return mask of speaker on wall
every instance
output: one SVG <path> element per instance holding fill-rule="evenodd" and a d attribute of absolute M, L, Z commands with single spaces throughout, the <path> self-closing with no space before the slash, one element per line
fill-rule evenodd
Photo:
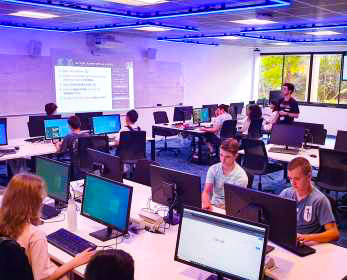
<path fill-rule="evenodd" d="M 28 44 L 28 54 L 33 57 L 36 57 L 41 55 L 42 47 L 42 42 L 40 41 L 34 40 L 30 40 Z"/>
<path fill-rule="evenodd" d="M 145 52 L 145 57 L 148 59 L 156 59 L 157 51 L 157 49 L 153 48 L 148 48 Z"/>

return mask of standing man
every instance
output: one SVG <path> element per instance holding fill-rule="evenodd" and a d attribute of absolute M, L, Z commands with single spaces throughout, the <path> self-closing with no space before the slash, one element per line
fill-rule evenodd
<path fill-rule="evenodd" d="M 284 83 L 282 87 L 282 93 L 283 97 L 279 100 L 278 105 L 278 109 L 279 113 L 278 115 L 279 119 L 279 123 L 291 124 L 294 120 L 294 118 L 298 118 L 300 113 L 297 101 L 292 97 L 292 95 L 295 89 L 294 85 L 290 83 Z"/>
<path fill-rule="evenodd" d="M 330 203 L 327 197 L 312 185 L 312 169 L 308 160 L 303 157 L 296 157 L 288 165 L 288 176 L 291 182 L 292 187 L 286 189 L 281 192 L 280 197 L 295 200 L 297 204 L 297 239 L 301 242 L 328 242 L 336 240 L 339 238 L 339 231 L 337 227 Z"/>

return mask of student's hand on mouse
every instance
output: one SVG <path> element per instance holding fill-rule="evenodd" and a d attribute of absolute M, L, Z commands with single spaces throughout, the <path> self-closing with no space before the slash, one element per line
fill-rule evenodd
<path fill-rule="evenodd" d="M 304 244 L 308 242 L 312 241 L 312 239 L 309 234 L 301 234 L 297 233 L 297 241 L 300 242 Z"/>
<path fill-rule="evenodd" d="M 93 257 L 96 252 L 95 250 L 92 250 L 92 248 L 89 248 L 76 255 L 72 261 L 72 265 L 75 267 L 77 267 L 84 264 L 88 263 L 92 257 Z"/>
<path fill-rule="evenodd" d="M 202 204 L 202 209 L 209 210 L 213 209 L 212 208 L 212 206 L 210 202 L 208 201 L 203 201 Z"/>
<path fill-rule="evenodd" d="M 199 127 L 199 130 L 202 131 L 206 131 L 206 128 L 204 127 Z"/>

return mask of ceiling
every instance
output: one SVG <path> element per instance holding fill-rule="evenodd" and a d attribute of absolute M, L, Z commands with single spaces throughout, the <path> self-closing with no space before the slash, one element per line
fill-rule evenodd
<path fill-rule="evenodd" d="M 33 1 L 23 0 L 0 0 L 0 28 L 22 28 L 44 30 L 59 32 L 106 32 L 129 33 L 141 36 L 146 36 L 175 43 L 224 44 L 252 46 L 271 45 L 275 43 L 305 44 L 310 45 L 319 43 L 330 44 L 347 44 L 347 0 L 232 0 L 228 1 L 216 0 L 167 0 L 161 3 L 144 5 L 143 6 L 115 3 L 116 0 L 37 0 Z M 38 19 L 9 15 L 22 10 L 53 14 L 56 18 L 44 19 Z M 254 18 L 272 21 L 276 23 L 259 25 L 248 25 L 230 22 L 234 21 Z M 134 29 L 144 26 L 167 27 L 165 32 L 151 32 Z M 338 33 L 326 36 L 314 36 L 306 33 L 310 31 L 334 31 Z M 226 40 L 226 36 L 235 36 L 234 40 Z"/>

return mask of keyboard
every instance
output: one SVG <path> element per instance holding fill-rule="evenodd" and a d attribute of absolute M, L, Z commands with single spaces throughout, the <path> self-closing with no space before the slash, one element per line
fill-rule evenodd
<path fill-rule="evenodd" d="M 44 140 L 44 139 L 43 135 L 42 137 L 37 137 L 24 139 L 24 141 L 32 143 L 40 142 L 40 141 Z"/>
<path fill-rule="evenodd" d="M 43 205 L 41 209 L 41 217 L 43 220 L 50 219 L 59 215 L 61 211 L 52 206 L 44 204 Z"/>
<path fill-rule="evenodd" d="M 294 155 L 297 155 L 299 152 L 299 150 L 295 149 L 290 149 L 275 147 L 271 147 L 269 150 L 269 152 L 278 153 Z"/>
<path fill-rule="evenodd" d="M 183 130 L 194 130 L 198 127 L 184 127 Z"/>
<path fill-rule="evenodd" d="M 2 156 L 12 154 L 16 154 L 16 150 L 13 148 L 0 148 L 0 156 Z"/>
<path fill-rule="evenodd" d="M 72 256 L 75 256 L 85 250 L 91 247 L 94 251 L 95 250 L 97 246 L 91 242 L 88 241 L 74 234 L 69 231 L 62 228 L 57 231 L 48 235 L 47 238 L 48 242 Z"/>

